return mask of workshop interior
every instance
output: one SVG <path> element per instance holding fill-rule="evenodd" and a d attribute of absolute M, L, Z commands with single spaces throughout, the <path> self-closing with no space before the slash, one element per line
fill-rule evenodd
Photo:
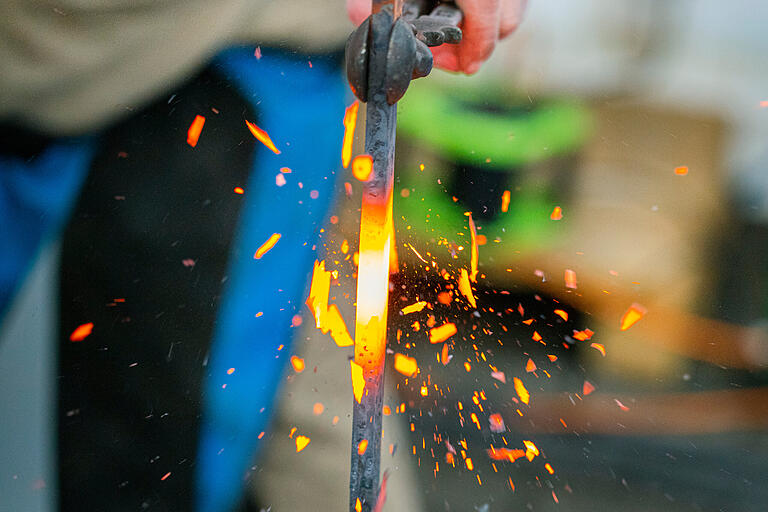
<path fill-rule="evenodd" d="M 287 512 L 513 512 L 518 511 L 763 512 L 768 502 L 768 65 L 768 2 L 703 0 L 507 0 L 521 9 L 519 24 L 475 74 L 447 70 L 437 55 L 473 40 L 473 9 L 492 9 L 505 1 L 311 1 L 130 2 L 12 0 L 0 12 L 0 234 L 0 512 L 110 511 Z"/>

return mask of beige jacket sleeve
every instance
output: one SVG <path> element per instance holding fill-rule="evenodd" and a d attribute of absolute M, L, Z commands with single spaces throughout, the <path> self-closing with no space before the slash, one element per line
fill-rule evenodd
<path fill-rule="evenodd" d="M 18 122 L 54 135 L 78 134 L 96 129 L 142 107 L 147 101 L 169 90 L 198 68 L 218 50 L 226 45 L 240 42 L 293 48 L 308 52 L 319 52 L 341 47 L 352 27 L 347 18 L 343 0 L 2 0 L 0 7 L 0 120 Z"/>

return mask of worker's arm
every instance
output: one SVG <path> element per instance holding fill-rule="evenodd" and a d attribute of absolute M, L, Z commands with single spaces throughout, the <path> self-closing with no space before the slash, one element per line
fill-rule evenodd
<path fill-rule="evenodd" d="M 527 0 L 454 0 L 462 10 L 465 17 L 462 24 L 463 40 L 459 45 L 443 45 L 433 49 L 436 66 L 451 71 L 459 71 L 469 74 L 475 73 L 492 52 L 498 40 L 506 37 L 516 29 L 521 19 Z M 347 0 L 348 13 L 354 23 L 359 24 L 370 14 L 371 4 L 370 0 Z"/>

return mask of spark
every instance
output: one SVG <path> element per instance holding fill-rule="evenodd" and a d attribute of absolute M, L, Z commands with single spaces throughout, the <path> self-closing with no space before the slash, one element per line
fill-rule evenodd
<path fill-rule="evenodd" d="M 343 123 L 345 128 L 342 147 L 342 162 L 344 169 L 348 168 L 351 158 L 353 141 L 359 106 L 359 102 L 356 101 L 346 108 Z"/>
<path fill-rule="evenodd" d="M 577 289 L 577 279 L 575 271 L 571 269 L 566 269 L 564 273 L 565 287 L 571 289 Z"/>
<path fill-rule="evenodd" d="M 430 343 L 434 344 L 439 343 L 444 341 L 452 336 L 457 333 L 457 329 L 454 323 L 449 322 L 437 327 L 432 328 L 429 333 L 430 339 Z"/>
<path fill-rule="evenodd" d="M 554 313 L 561 317 L 564 321 L 568 321 L 568 317 L 569 317 L 567 312 L 561 309 L 556 309 L 555 308 Z"/>
<path fill-rule="evenodd" d="M 606 353 L 604 345 L 599 343 L 595 343 L 593 342 L 590 346 L 595 349 L 601 353 L 604 358 L 606 354 Z"/>
<path fill-rule="evenodd" d="M 526 452 L 525 455 L 528 460 L 532 461 L 534 457 L 540 454 L 539 450 L 532 441 L 524 440 L 523 443 L 526 448 Z"/>
<path fill-rule="evenodd" d="M 560 206 L 555 206 L 550 216 L 550 219 L 554 221 L 558 221 L 562 219 L 563 218 L 562 209 Z"/>
<path fill-rule="evenodd" d="M 506 380 L 505 373 L 500 371 L 492 371 L 491 373 L 491 377 L 505 384 L 506 384 Z"/>
<path fill-rule="evenodd" d="M 358 364 L 354 361 L 350 361 L 351 367 L 351 376 L 353 388 L 353 394 L 357 403 L 360 403 L 362 398 L 365 386 L 365 382 L 363 368 Z"/>
<path fill-rule="evenodd" d="M 296 356 L 292 356 L 290 360 L 294 370 L 298 373 L 301 373 L 305 368 L 305 363 L 303 359 Z"/>
<path fill-rule="evenodd" d="M 574 330 L 573 338 L 579 341 L 586 341 L 590 339 L 594 334 L 593 330 L 588 329 L 586 329 L 582 331 L 578 331 Z"/>
<path fill-rule="evenodd" d="M 192 147 L 196 147 L 205 122 L 205 117 L 200 115 L 196 115 L 196 116 L 191 124 L 188 129 L 187 136 L 187 143 Z"/>
<path fill-rule="evenodd" d="M 490 430 L 495 433 L 500 433 L 505 431 L 505 425 L 502 416 L 497 413 L 493 413 L 489 417 Z"/>
<path fill-rule="evenodd" d="M 583 395 L 586 396 L 590 394 L 595 391 L 595 386 L 591 383 L 590 382 L 585 380 L 583 386 Z"/>
<path fill-rule="evenodd" d="M 530 395 L 523 383 L 519 378 L 515 377 L 513 379 L 515 391 L 520 399 L 524 404 L 528 404 L 530 399 Z"/>
<path fill-rule="evenodd" d="M 245 120 L 246 125 L 254 137 L 261 142 L 275 154 L 280 154 L 281 152 L 276 147 L 270 138 L 266 131 L 263 130 L 256 125 L 252 123 L 247 120 Z"/>
<path fill-rule="evenodd" d="M 365 154 L 356 156 L 352 162 L 352 173 L 355 178 L 362 182 L 368 181 L 373 171 L 373 158 L 369 155 Z"/>
<path fill-rule="evenodd" d="M 410 314 L 410 313 L 422 311 L 428 303 L 425 301 L 420 301 L 403 308 L 401 311 L 404 315 Z"/>
<path fill-rule="evenodd" d="M 296 451 L 297 453 L 302 451 L 310 442 L 311 441 L 309 437 L 300 435 L 296 437 L 295 441 L 296 447 Z"/>
<path fill-rule="evenodd" d="M 473 220 L 471 213 L 468 214 L 468 222 L 470 230 L 471 238 L 470 270 L 469 276 L 471 281 L 477 283 L 478 265 L 479 257 L 477 239 L 476 226 Z"/>
<path fill-rule="evenodd" d="M 266 253 L 272 249 L 281 237 L 281 234 L 277 233 L 273 233 L 257 250 L 254 255 L 254 259 L 261 259 Z"/>
<path fill-rule="evenodd" d="M 551 465 L 552 464 L 547 463 L 545 464 L 545 468 L 550 474 L 554 474 L 554 470 Z"/>
<path fill-rule="evenodd" d="M 364 439 L 358 443 L 357 449 L 358 455 L 362 455 L 366 452 L 368 445 L 368 440 Z"/>
<path fill-rule="evenodd" d="M 91 334 L 94 326 L 95 325 L 91 322 L 78 326 L 69 336 L 70 341 L 82 341 Z"/>
<path fill-rule="evenodd" d="M 674 169 L 675 174 L 681 176 L 687 175 L 689 170 L 687 166 L 679 166 Z"/>
<path fill-rule="evenodd" d="M 233 189 L 234 193 L 242 195 L 243 193 L 244 195 L 244 190 L 243 188 L 238 186 Z"/>
<path fill-rule="evenodd" d="M 313 414 L 317 416 L 321 415 L 324 412 L 325 408 L 323 404 L 319 402 L 318 402 L 313 405 Z"/>
<path fill-rule="evenodd" d="M 502 195 L 501 211 L 504 213 L 508 212 L 509 205 L 511 196 L 511 194 L 509 190 L 505 190 Z"/>
<path fill-rule="evenodd" d="M 537 367 L 535 363 L 532 359 L 529 358 L 526 365 L 526 372 L 530 373 L 536 371 Z"/>
<path fill-rule="evenodd" d="M 634 325 L 638 321 L 647 313 L 647 309 L 641 305 L 637 303 L 633 303 L 624 314 L 621 319 L 620 326 L 620 331 L 625 331 Z"/>
<path fill-rule="evenodd" d="M 525 450 L 519 449 L 511 449 L 503 447 L 498 448 L 491 446 L 487 452 L 489 456 L 492 460 L 502 461 L 507 460 L 514 463 L 519 458 L 525 457 Z"/>
<path fill-rule="evenodd" d="M 404 355 L 396 352 L 394 360 L 394 366 L 395 370 L 404 375 L 408 377 L 414 377 L 418 372 L 418 365 L 416 359 Z"/>
<path fill-rule="evenodd" d="M 462 268 L 460 272 L 458 283 L 459 292 L 467 299 L 471 306 L 475 309 L 477 308 L 476 301 L 472 291 L 469 279 L 469 275 L 466 269 Z"/>
<path fill-rule="evenodd" d="M 165 481 L 171 474 L 171 472 L 167 472 L 164 476 L 161 477 L 161 481 Z"/>

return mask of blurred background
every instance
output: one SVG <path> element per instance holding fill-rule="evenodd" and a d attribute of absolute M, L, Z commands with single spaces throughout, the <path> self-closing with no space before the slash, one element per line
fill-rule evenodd
<path fill-rule="evenodd" d="M 768 94 L 767 4 L 758 0 L 530 1 L 521 27 L 473 78 L 440 72 L 413 83 L 399 107 L 395 200 L 397 271 L 391 278 L 388 372 L 382 467 L 388 471 L 387 510 L 500 512 L 521 510 L 760 511 L 768 500 Z M 164 496 L 153 456 L 178 435 L 184 449 L 163 453 L 172 471 L 200 472 L 196 436 L 185 441 L 184 426 L 201 421 L 200 374 L 205 373 L 214 318 L 227 277 L 227 255 L 240 207 L 231 203 L 231 186 L 246 183 L 250 140 L 222 125 L 202 162 L 198 151 L 171 165 L 160 155 L 188 149 L 183 139 L 194 113 L 210 107 L 256 119 L 246 93 L 203 71 L 173 101 L 170 93 L 113 135 L 101 174 L 91 174 L 65 235 L 60 262 L 42 257 L 2 327 L 0 356 L 0 488 L 0 511 L 75 508 L 74 501 L 59 500 L 69 486 L 120 497 L 133 485 L 130 477 L 93 482 L 92 471 L 113 446 L 141 454 L 132 472 L 154 471 L 118 510 L 182 510 Z M 132 407 L 132 421 L 120 421 L 121 403 L 97 422 L 77 421 L 82 409 L 95 411 L 118 395 L 95 396 L 86 390 L 112 378 L 89 372 L 88 385 L 71 376 L 104 363 L 100 354 L 117 348 L 107 338 L 88 352 L 62 345 L 56 377 L 43 375 L 56 361 L 50 350 L 32 343 L 60 313 L 70 322 L 59 329 L 66 337 L 78 323 L 72 302 L 95 318 L 104 304 L 126 292 L 106 285 L 91 294 L 81 293 L 99 253 L 123 268 L 135 240 L 117 246 L 111 239 L 117 207 L 99 201 L 125 194 L 109 182 L 122 174 L 117 154 L 141 155 L 147 138 L 171 133 L 157 152 L 140 157 L 134 168 L 179 165 L 212 174 L 195 184 L 196 195 L 182 191 L 169 210 L 184 234 L 171 231 L 124 272 L 124 283 L 161 258 L 174 263 L 157 269 L 157 291 L 188 279 L 188 266 L 178 264 L 194 239 L 214 269 L 157 301 L 170 307 L 138 306 L 127 321 L 107 313 L 104 323 L 155 322 L 161 310 L 170 317 L 157 328 L 121 333 L 127 340 L 171 336 L 174 341 L 146 354 L 141 362 L 154 368 L 134 385 L 154 397 Z M 316 329 L 305 300 L 309 289 L 286 312 L 294 342 L 287 352 L 303 360 L 302 369 L 282 363 L 277 371 L 274 415 L 260 426 L 258 458 L 246 462 L 244 510 L 342 510 L 347 508 L 351 420 L 348 359 L 353 354 Z M 318 117 L 339 132 L 338 145 L 329 149 L 336 161 L 317 171 L 331 210 L 314 209 L 309 235 L 321 237 L 311 254 L 335 272 L 330 294 L 351 331 L 354 317 L 355 267 L 361 186 L 338 162 L 343 108 L 335 116 Z M 479 261 L 474 308 L 455 282 L 461 268 L 468 268 L 472 240 L 467 211 L 476 225 Z M 174 408 L 177 400 L 191 403 L 161 437 L 135 426 Z M 416 358 L 420 372 L 411 378 L 392 370 L 394 352 Z M 429 343 L 429 328 L 455 322 L 458 333 L 442 344 Z M 66 292 L 58 314 L 46 285 L 58 272 Z M 299 267 L 275 266 L 282 272 L 310 275 L 312 256 Z M 149 195 L 127 217 L 152 209 L 158 196 Z M 304 64 L 313 47 L 303 45 L 288 56 Z M 58 390 L 65 395 L 54 420 L 48 410 Z M 133 364 L 135 352 L 124 345 L 119 365 Z M 196 492 L 191 482 L 172 491 L 175 497 Z M 329 61 L 338 62 L 336 42 L 323 50 Z M 422 311 L 404 314 L 403 307 L 426 300 Z M 226 186 L 217 195 L 209 191 L 226 172 Z M 167 179 L 169 190 L 186 179 L 184 173 Z M 362 153 L 363 130 L 358 125 L 355 154 Z M 295 432 L 312 439 L 298 452 Z M 209 199 L 218 213 L 201 212 L 199 205 Z M 269 186 L 282 164 L 270 161 Z M 93 431 L 104 436 L 92 453 Z M 155 380 L 171 371 L 184 379 Z M 179 239 L 186 250 L 169 253 Z M 524 401 L 515 379 L 530 393 Z"/>

